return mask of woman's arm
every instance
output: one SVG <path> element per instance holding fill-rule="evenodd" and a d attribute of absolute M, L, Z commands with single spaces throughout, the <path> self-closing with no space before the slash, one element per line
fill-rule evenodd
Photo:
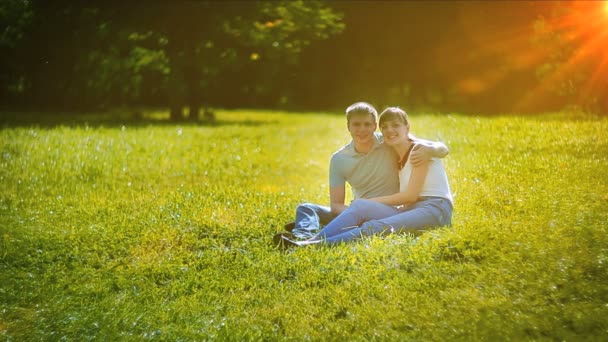
<path fill-rule="evenodd" d="M 391 206 L 403 205 L 416 202 L 423 187 L 431 163 L 427 161 L 417 166 L 413 166 L 408 185 L 405 191 L 391 195 L 379 197 L 371 198 L 371 200 Z"/>

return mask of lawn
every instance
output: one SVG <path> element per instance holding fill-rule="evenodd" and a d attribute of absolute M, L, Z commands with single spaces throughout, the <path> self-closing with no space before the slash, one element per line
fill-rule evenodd
<path fill-rule="evenodd" d="M 27 121 L 2 126 L 0 136 L 0 337 L 8 341 L 35 340 L 183 340 L 409 340 L 432 341 L 608 340 L 608 118 L 576 113 L 555 113 L 531 116 L 483 116 L 411 113 L 412 131 L 420 137 L 444 141 L 451 150 L 444 162 L 455 198 L 454 225 L 426 233 L 417 239 L 407 236 L 376 237 L 337 247 L 304 248 L 282 253 L 271 245 L 271 236 L 292 218 L 297 204 L 306 201 L 328 203 L 328 163 L 331 153 L 348 140 L 344 116 L 323 113 L 292 113 L 237 110 L 220 112 L 214 124 L 169 123 L 150 114 L 144 122 L 86 119 L 38 124 Z"/>

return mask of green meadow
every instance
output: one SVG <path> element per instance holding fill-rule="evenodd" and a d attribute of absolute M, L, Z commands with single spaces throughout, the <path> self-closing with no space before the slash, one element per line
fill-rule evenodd
<path fill-rule="evenodd" d="M 296 205 L 304 201 L 328 203 L 328 163 L 331 153 L 349 140 L 344 116 L 333 113 L 293 113 L 238 110 L 218 112 L 215 124 L 173 123 L 160 119 L 166 113 L 146 113 L 145 121 L 105 120 L 95 117 L 47 123 L 5 123 L 0 134 L 0 337 L 7 341 L 66 340 L 70 341 L 155 340 L 180 341 L 220 340 L 453 341 L 608 341 L 608 118 L 568 112 L 529 116 L 484 116 L 411 113 L 412 131 L 418 136 L 445 142 L 451 150 L 444 162 L 455 198 L 453 225 L 418 236 L 376 237 L 336 247 L 304 248 L 283 252 L 270 245 L 272 236 L 293 218 Z"/>

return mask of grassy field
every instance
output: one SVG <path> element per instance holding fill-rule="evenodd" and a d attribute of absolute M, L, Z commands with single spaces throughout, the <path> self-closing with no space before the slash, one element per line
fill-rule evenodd
<path fill-rule="evenodd" d="M 330 153 L 349 140 L 342 115 L 244 111 L 223 111 L 214 125 L 173 124 L 153 119 L 134 125 L 94 119 L 68 123 L 3 125 L 0 134 L 0 337 L 4 340 L 171 340 L 404 340 L 433 341 L 608 340 L 608 118 L 562 113 L 533 116 L 482 117 L 458 115 L 411 114 L 413 132 L 422 137 L 444 141 L 451 150 L 444 161 L 456 202 L 452 227 L 429 232 L 416 239 L 405 236 L 375 238 L 330 248 L 304 248 L 282 253 L 270 244 L 272 235 L 293 217 L 296 204 L 306 201 L 328 203 L 327 172 Z"/>

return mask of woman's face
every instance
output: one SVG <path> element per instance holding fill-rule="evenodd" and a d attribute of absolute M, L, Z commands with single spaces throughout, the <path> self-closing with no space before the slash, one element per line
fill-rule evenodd
<path fill-rule="evenodd" d="M 399 119 L 386 120 L 388 121 L 383 122 L 380 128 L 384 138 L 384 142 L 389 145 L 392 146 L 407 142 L 409 131 L 409 127 Z"/>

